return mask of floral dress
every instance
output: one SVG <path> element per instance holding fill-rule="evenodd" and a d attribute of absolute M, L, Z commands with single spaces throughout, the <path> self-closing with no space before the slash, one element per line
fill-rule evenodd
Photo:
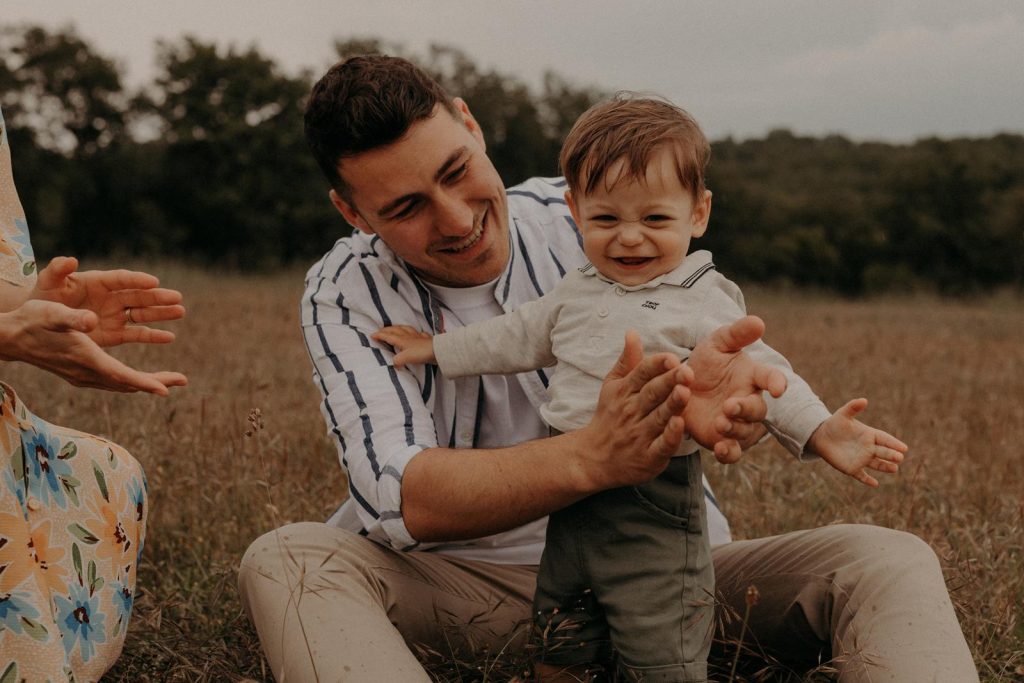
<path fill-rule="evenodd" d="M 11 387 L 0 382 L 0 669 L 0 683 L 95 681 L 114 663 L 122 650 L 135 592 L 136 571 L 143 544 L 147 511 L 145 481 L 140 465 L 126 450 L 101 438 L 48 423 L 30 412 Z M 0 112 L 0 279 L 15 285 L 31 287 L 35 277 L 35 265 L 26 223 L 13 183 L 6 129 Z"/>

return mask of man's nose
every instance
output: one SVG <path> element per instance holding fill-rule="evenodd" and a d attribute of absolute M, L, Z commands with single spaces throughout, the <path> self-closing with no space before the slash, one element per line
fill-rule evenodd
<path fill-rule="evenodd" d="M 471 206 L 460 197 L 448 195 L 439 199 L 437 204 L 436 227 L 440 234 L 451 237 L 460 237 L 472 232 L 474 225 L 474 213 Z"/>

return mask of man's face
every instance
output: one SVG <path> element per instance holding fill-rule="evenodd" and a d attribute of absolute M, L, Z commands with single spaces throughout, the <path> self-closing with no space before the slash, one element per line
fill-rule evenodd
<path fill-rule="evenodd" d="M 401 139 L 389 145 L 341 160 L 340 173 L 351 190 L 352 202 L 347 202 L 331 190 L 331 200 L 349 223 L 365 233 L 378 235 L 392 250 L 428 282 L 455 287 L 484 284 L 500 276 L 509 260 L 509 234 L 507 200 L 501 180 L 486 154 L 483 135 L 464 102 L 456 98 L 457 117 L 439 105 L 432 117 L 415 122 Z"/>
<path fill-rule="evenodd" d="M 680 183 L 675 168 L 675 160 L 672 150 L 666 146 L 655 153 L 648 164 L 644 181 L 629 177 L 619 177 L 625 164 L 621 160 L 610 166 L 607 177 L 591 193 L 578 196 L 566 192 L 566 200 L 583 236 L 584 253 L 602 275 L 621 284 L 629 286 L 643 284 L 676 268 L 685 257 L 692 237 L 698 237 L 704 233 L 710 213 L 711 193 L 706 190 L 700 201 L 694 202 L 691 192 Z"/>

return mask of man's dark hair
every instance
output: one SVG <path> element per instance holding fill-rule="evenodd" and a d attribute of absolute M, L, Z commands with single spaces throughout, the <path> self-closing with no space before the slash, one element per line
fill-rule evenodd
<path fill-rule="evenodd" d="M 452 99 L 434 79 L 417 66 L 404 59 L 377 54 L 352 57 L 335 64 L 314 86 L 306 106 L 304 118 L 306 139 L 315 159 L 331 185 L 342 198 L 351 203 L 350 190 L 339 174 L 339 162 L 347 157 L 390 144 L 401 138 L 415 121 L 431 117 L 438 103 L 454 116 L 458 114 Z"/>

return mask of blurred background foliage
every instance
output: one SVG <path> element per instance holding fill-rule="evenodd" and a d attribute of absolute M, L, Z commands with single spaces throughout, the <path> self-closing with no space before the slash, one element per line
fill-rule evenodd
<path fill-rule="evenodd" d="M 119 64 L 97 52 L 70 27 L 55 32 L 24 25 L 0 27 L 0 100 L 8 126 L 18 185 L 41 261 L 59 253 L 83 256 L 166 256 L 233 269 L 265 270 L 314 260 L 349 229 L 326 200 L 326 185 L 306 148 L 302 133 L 302 107 L 317 73 L 287 74 L 255 48 L 222 47 L 189 37 L 156 45 L 159 69 L 154 81 L 135 91 L 123 85 Z M 708 184 L 715 194 L 711 228 L 696 246 L 711 249 L 722 271 L 740 281 L 813 287 L 851 295 L 930 290 L 946 294 L 966 294 L 1000 288 L 1024 289 L 1024 136 L 1005 134 L 985 139 L 922 139 L 910 145 L 852 141 L 837 135 L 814 139 L 778 129 L 761 139 L 714 141 Z M 337 56 L 381 51 L 406 56 L 432 72 L 449 91 L 466 99 L 487 136 L 489 155 L 509 186 L 533 175 L 556 175 L 559 144 L 576 116 L 607 93 L 577 86 L 550 72 L 539 89 L 530 87 L 514 75 L 482 69 L 457 48 L 433 45 L 425 55 L 410 54 L 401 46 L 373 38 L 336 42 Z"/>

